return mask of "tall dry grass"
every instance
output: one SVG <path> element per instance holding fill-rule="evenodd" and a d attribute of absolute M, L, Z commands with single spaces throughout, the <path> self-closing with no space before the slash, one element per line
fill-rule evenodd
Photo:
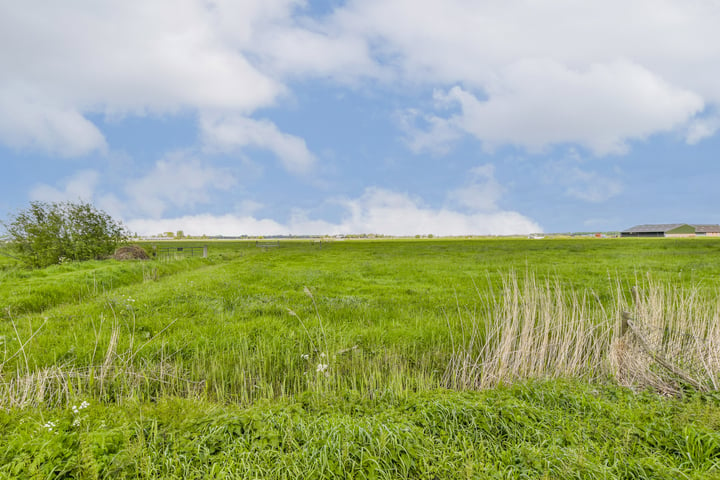
<path fill-rule="evenodd" d="M 702 391 L 717 391 L 720 386 L 720 298 L 717 291 L 709 292 L 697 288 L 685 288 L 648 281 L 644 287 L 633 289 L 633 300 L 625 311 L 624 334 L 616 338 L 608 355 L 611 371 L 619 383 L 625 385 L 640 385 L 654 388 L 667 393 L 678 393 L 683 387 L 689 387 Z"/>
<path fill-rule="evenodd" d="M 18 335 L 20 349 L 0 363 L 0 409 L 8 409 L 44 406 L 52 407 L 68 405 L 76 398 L 83 397 L 122 403 L 125 399 L 152 399 L 163 395 L 194 396 L 204 388 L 202 382 L 190 381 L 172 360 L 170 355 L 161 355 L 160 361 L 140 363 L 133 361 L 141 350 L 162 335 L 169 325 L 138 347 L 131 332 L 127 347 L 122 350 L 118 349 L 121 332 L 119 324 L 115 321 L 110 327 L 108 344 L 101 346 L 97 336 L 94 351 L 104 350 L 104 355 L 96 361 L 94 353 L 90 366 L 58 365 L 33 369 L 29 363 L 25 347 L 42 327 L 35 331 L 30 338 L 22 342 Z M 17 356 L 23 356 L 23 362 L 17 364 L 15 371 L 6 371 L 6 364 Z"/>
<path fill-rule="evenodd" d="M 693 288 L 672 287 L 647 280 L 639 287 L 627 288 L 616 282 L 612 299 L 604 305 L 593 291 L 577 291 L 564 286 L 558 279 L 541 281 L 528 274 L 521 282 L 516 274 L 510 274 L 504 280 L 500 294 L 483 298 L 484 308 L 473 314 L 458 312 L 464 335 L 453 343 L 453 358 L 445 374 L 445 382 L 450 388 L 481 389 L 532 378 L 578 378 L 592 380 L 613 380 L 622 385 L 638 388 L 652 388 L 667 394 L 675 394 L 688 387 L 703 391 L 718 390 L 720 379 L 720 301 L 715 292 Z"/>

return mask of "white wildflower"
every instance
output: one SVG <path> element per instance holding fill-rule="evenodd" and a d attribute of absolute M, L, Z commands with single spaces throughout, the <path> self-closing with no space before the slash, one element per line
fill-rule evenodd
<path fill-rule="evenodd" d="M 78 415 L 80 412 L 82 410 L 89 407 L 91 405 L 86 401 L 82 401 L 80 405 L 73 405 L 71 409 L 72 409 L 73 414 Z"/>
<path fill-rule="evenodd" d="M 302 354 L 301 357 L 302 359 L 307 360 L 309 359 L 309 354 Z"/>
<path fill-rule="evenodd" d="M 321 354 L 320 352 L 320 358 L 325 358 L 327 356 L 326 353 L 322 352 Z"/>
<path fill-rule="evenodd" d="M 72 406 L 72 410 L 74 414 L 77 414 L 82 410 L 90 406 L 90 404 L 86 401 L 82 401 L 82 402 L 79 406 L 75 405 Z"/>
<path fill-rule="evenodd" d="M 320 373 L 326 371 L 328 367 L 328 364 L 325 364 L 321 363 L 317 365 L 316 372 Z"/>

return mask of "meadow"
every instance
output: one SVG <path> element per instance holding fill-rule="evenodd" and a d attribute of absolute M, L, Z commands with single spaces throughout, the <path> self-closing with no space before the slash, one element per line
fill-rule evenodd
<path fill-rule="evenodd" d="M 38 270 L 24 270 L 7 257 L 0 256 L 0 351 L 0 478 L 720 478 L 720 352 L 720 239 L 691 239 L 549 239 L 281 241 L 277 247 L 258 248 L 254 241 L 171 243 L 178 246 L 209 244 L 210 257 L 69 263 Z"/>

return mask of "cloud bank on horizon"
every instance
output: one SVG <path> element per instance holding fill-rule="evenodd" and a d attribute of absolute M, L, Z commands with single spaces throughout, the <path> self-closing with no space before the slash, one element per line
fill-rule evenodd
<path fill-rule="evenodd" d="M 84 199 L 120 217 L 141 235 L 179 229 L 191 234 L 289 234 L 356 233 L 461 235 L 530 233 L 544 230 L 615 229 L 643 221 L 720 222 L 707 193 L 718 180 L 713 161 L 720 122 L 720 52 L 717 48 L 720 7 L 715 1 L 646 0 L 469 2 L 465 0 L 307 0 L 166 0 L 138 2 L 80 0 L 64 5 L 35 1 L 5 3 L 0 9 L 0 143 L 8 174 L 1 182 L 0 207 L 17 208 L 28 200 Z M 687 187 L 663 193 L 678 182 Z M 700 215 L 671 219 L 660 215 Z"/>

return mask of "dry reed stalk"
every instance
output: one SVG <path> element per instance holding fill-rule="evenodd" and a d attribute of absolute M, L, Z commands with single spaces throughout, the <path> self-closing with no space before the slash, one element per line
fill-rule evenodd
<path fill-rule="evenodd" d="M 133 350 L 133 338 L 129 342 L 129 346 L 125 352 L 118 352 L 121 327 L 116 320 L 111 330 L 103 361 L 100 365 L 92 365 L 84 367 L 62 366 L 52 366 L 30 371 L 27 361 L 23 361 L 25 368 L 19 368 L 13 375 L 3 374 L 2 369 L 7 361 L 21 355 L 25 356 L 27 344 L 37 334 L 37 329 L 26 342 L 21 342 L 18 335 L 20 347 L 16 353 L 0 364 L 0 407 L 5 409 L 35 407 L 42 405 L 52 407 L 69 404 L 79 394 L 92 396 L 98 398 L 106 398 L 112 390 L 112 396 L 118 399 L 149 395 L 147 385 L 152 384 L 157 388 L 166 388 L 174 395 L 194 395 L 201 387 L 201 382 L 194 382 L 184 378 L 184 372 L 179 371 L 178 367 L 163 357 L 159 363 L 144 363 L 137 365 L 134 361 L 138 352 L 168 329 L 175 321 L 169 324 L 137 349 Z M 99 331 L 95 330 L 96 341 L 92 356 L 94 358 L 98 347 Z"/>
<path fill-rule="evenodd" d="M 183 374 L 174 365 L 166 363 L 133 367 L 121 364 L 112 366 L 112 374 L 102 373 L 102 366 L 82 368 L 60 367 L 54 366 L 35 371 L 28 374 L 19 374 L 0 383 L 0 408 L 7 409 L 43 406 L 52 407 L 67 406 L 80 394 L 102 399 L 106 397 L 111 389 L 117 402 L 125 398 L 148 396 L 147 384 L 152 384 L 159 388 L 165 388 L 174 395 L 194 395 L 202 388 L 202 382 L 195 382 L 185 379 Z"/>
<path fill-rule="evenodd" d="M 677 394 L 685 385 L 701 391 L 718 390 L 720 375 L 720 300 L 701 295 L 697 288 L 664 287 L 648 279 L 643 289 L 632 290 L 633 313 L 623 318 L 621 313 L 628 308 L 621 283 L 617 282 L 612 303 L 607 309 L 593 292 L 578 292 L 564 288 L 558 280 L 539 282 L 530 274 L 520 283 L 516 274 L 510 273 L 504 280 L 499 298 L 487 300 L 480 317 L 460 318 L 462 328 L 470 332 L 462 342 L 453 344 L 453 356 L 445 374 L 445 382 L 449 387 L 479 389 L 530 378 L 613 378 L 621 385 L 644 388 L 649 387 L 668 394 Z M 615 312 L 608 318 L 608 311 Z"/>
<path fill-rule="evenodd" d="M 611 354 L 617 379 L 622 384 L 630 386 L 634 385 L 649 386 L 671 394 L 679 392 L 685 386 L 702 391 L 718 390 L 718 378 L 720 374 L 720 303 L 706 294 L 702 295 L 698 288 L 683 289 L 665 286 L 649 281 L 645 289 L 635 289 L 633 297 L 634 302 L 632 312 L 627 312 L 626 317 L 629 330 L 624 336 L 617 339 L 615 349 Z"/>

